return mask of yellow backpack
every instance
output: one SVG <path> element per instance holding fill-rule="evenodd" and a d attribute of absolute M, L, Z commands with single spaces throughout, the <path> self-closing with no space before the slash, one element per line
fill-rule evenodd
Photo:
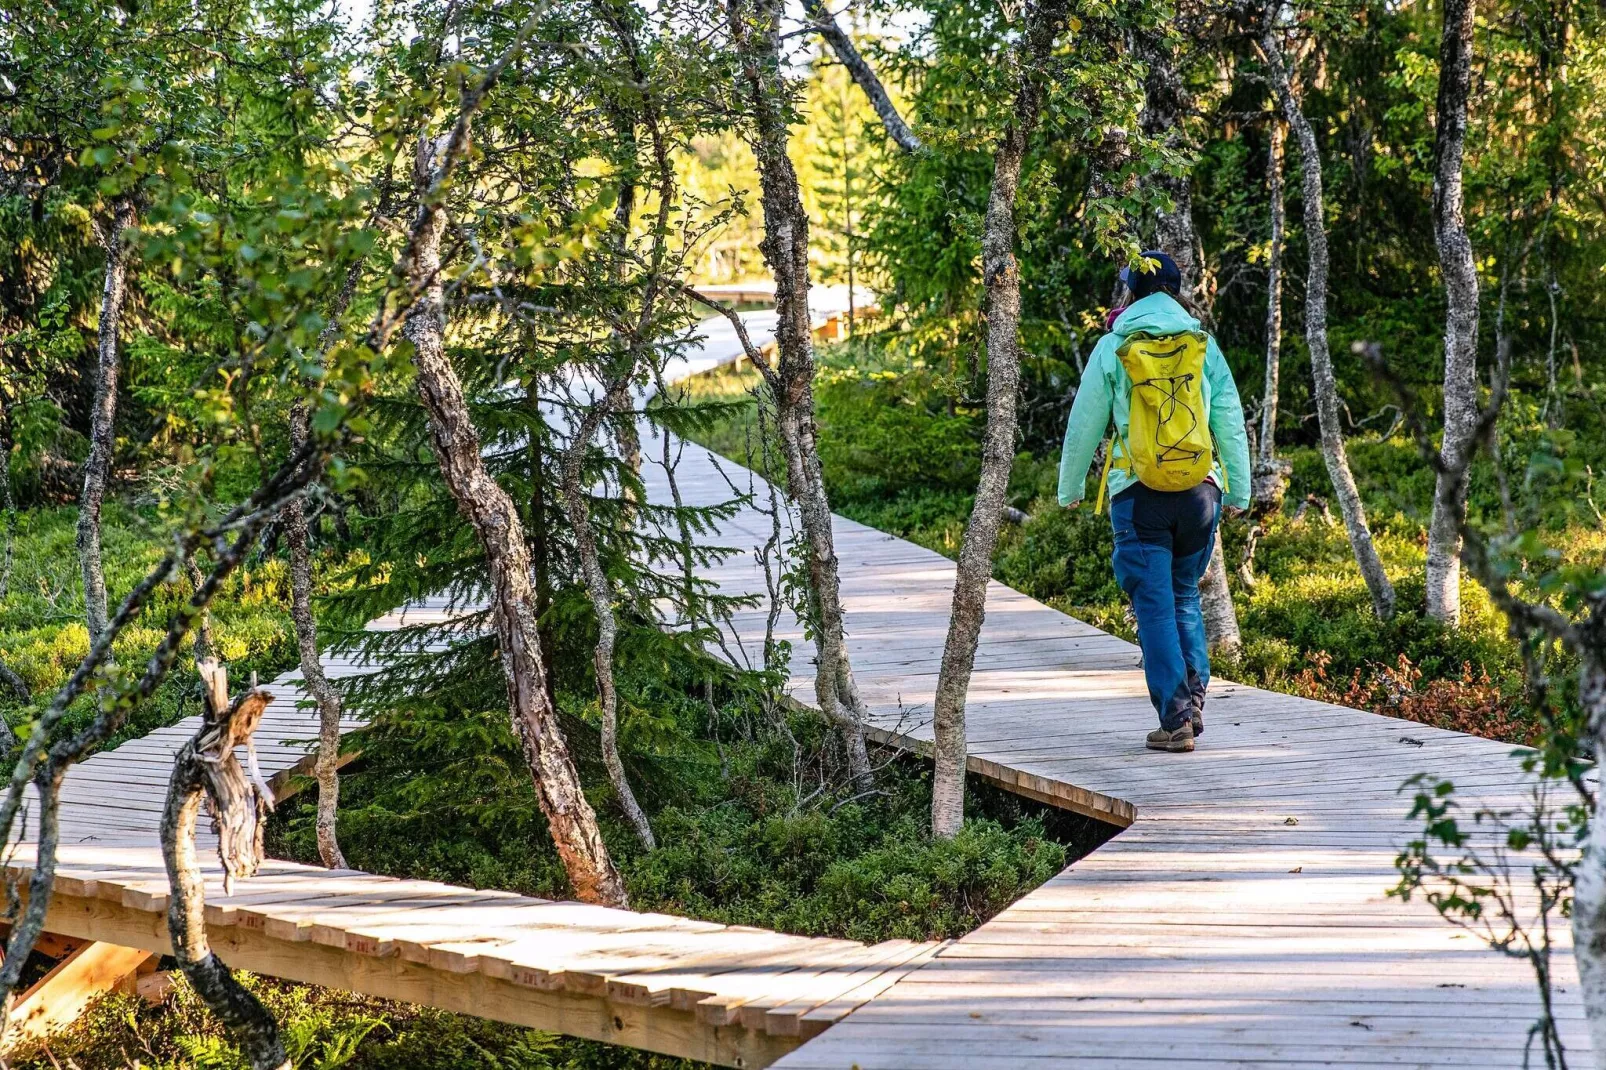
<path fill-rule="evenodd" d="M 1131 381 L 1128 434 L 1122 438 L 1117 430 L 1125 465 L 1140 482 L 1157 491 L 1182 491 L 1196 486 L 1210 474 L 1215 454 L 1202 387 L 1207 353 L 1206 336 L 1200 331 L 1159 337 L 1138 334 L 1128 337 L 1116 352 Z M 1106 485 L 1114 451 L 1112 442 L 1107 451 L 1104 479 Z M 1103 503 L 1105 488 L 1101 486 L 1099 506 Z"/>

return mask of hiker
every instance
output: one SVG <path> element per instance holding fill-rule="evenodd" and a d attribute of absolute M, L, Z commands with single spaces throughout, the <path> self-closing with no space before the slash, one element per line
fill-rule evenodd
<path fill-rule="evenodd" d="M 1094 454 L 1113 419 L 1115 431 L 1107 450 L 1098 508 L 1107 494 L 1115 542 L 1113 570 L 1134 608 L 1148 689 L 1161 726 L 1146 737 L 1148 749 L 1191 752 L 1204 727 L 1203 708 L 1210 672 L 1198 584 L 1208 565 L 1222 508 L 1235 517 L 1249 505 L 1250 466 L 1243 410 L 1233 376 L 1216 342 L 1181 302 L 1181 273 L 1170 255 L 1151 250 L 1142 254 L 1143 271 L 1123 268 L 1120 277 L 1131 299 L 1096 347 L 1082 377 L 1068 420 L 1059 473 L 1059 502 L 1068 509 L 1080 506 Z"/>

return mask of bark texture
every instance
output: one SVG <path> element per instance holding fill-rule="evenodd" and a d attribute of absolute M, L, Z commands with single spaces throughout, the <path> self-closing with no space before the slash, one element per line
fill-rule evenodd
<path fill-rule="evenodd" d="M 304 689 L 315 702 L 319 716 L 319 742 L 315 769 L 318 791 L 315 830 L 320 859 L 328 868 L 347 868 L 336 833 L 339 795 L 340 698 L 322 671 L 316 628 L 311 602 L 313 582 L 308 527 L 302 498 L 295 498 L 285 510 L 284 529 L 290 552 L 291 576 L 291 614 L 297 640 Z M 309 439 L 308 414 L 304 403 L 297 401 L 288 413 L 291 451 L 299 450 Z"/>
<path fill-rule="evenodd" d="M 440 273 L 440 243 L 447 223 L 446 211 L 433 197 L 435 144 L 421 137 L 414 183 L 420 197 L 410 278 L 419 298 L 409 311 L 403 332 L 413 345 L 419 396 L 428 415 L 432 446 L 445 482 L 465 517 L 473 525 L 487 556 L 493 617 L 508 694 L 511 719 L 561 859 L 579 900 L 617 906 L 627 906 L 626 890 L 603 841 L 548 694 L 539 643 L 530 554 L 522 524 L 512 500 L 487 472 L 481 456 L 481 438 L 471 419 L 460 381 L 444 350 L 445 309 Z"/>
<path fill-rule="evenodd" d="M 579 566 L 598 625 L 598 636 L 594 649 L 594 671 L 596 676 L 601 726 L 601 747 L 604 764 L 621 808 L 648 850 L 657 847 L 651 826 L 636 797 L 619 754 L 617 739 L 618 719 L 617 692 L 613 665 L 618 633 L 617 617 L 613 610 L 613 589 L 601 563 L 584 480 L 584 461 L 594 435 L 601 424 L 612 417 L 629 398 L 630 378 L 620 379 L 585 413 L 562 459 L 561 490 L 566 513 L 572 529 Z"/>
<path fill-rule="evenodd" d="M 925 147 L 896 108 L 875 71 L 859 52 L 852 40 L 841 28 L 823 0 L 803 0 L 804 13 L 863 92 L 880 119 L 889 137 L 906 152 L 919 152 Z"/>
<path fill-rule="evenodd" d="M 209 611 L 203 611 L 196 623 L 193 645 L 194 655 L 197 663 L 212 656 L 213 650 Z M 192 586 L 192 592 L 199 591 L 204 582 L 204 576 L 195 559 L 191 557 L 185 562 L 185 569 Z"/>
<path fill-rule="evenodd" d="M 1214 546 L 1206 570 L 1199 583 L 1201 608 L 1206 627 L 1207 641 L 1212 649 L 1225 653 L 1239 650 L 1242 646 L 1242 637 L 1229 585 L 1222 536 L 1218 525 L 1214 540 Z"/>
<path fill-rule="evenodd" d="M 933 836 L 953 837 L 963 826 L 967 744 L 965 720 L 966 699 L 985 611 L 986 595 L 1015 447 L 1020 361 L 1020 274 L 1013 247 L 1017 232 L 1015 204 L 1026 147 L 1038 122 L 1045 93 L 1046 68 L 1069 5 L 1061 0 L 1043 0 L 1028 7 L 1026 29 L 1016 52 L 1018 86 L 1011 118 L 998 143 L 982 241 L 982 280 L 984 285 L 987 356 L 987 420 L 976 496 L 962 541 L 956 572 L 952 607 L 934 700 L 935 762 L 932 819 Z"/>
<path fill-rule="evenodd" d="M 1323 183 L 1320 153 L 1313 131 L 1292 92 L 1288 73 L 1275 31 L 1268 31 L 1260 43 L 1285 117 L 1300 149 L 1303 210 L 1308 256 L 1305 321 L 1324 461 L 1337 498 L 1351 548 L 1368 589 L 1376 616 L 1386 620 L 1394 613 L 1396 597 L 1373 543 L 1360 496 L 1347 460 L 1339 414 L 1337 390 L 1328 343 L 1326 305 L 1329 258 L 1323 211 Z"/>
<path fill-rule="evenodd" d="M 101 511 L 114 453 L 116 405 L 119 377 L 118 339 L 126 293 L 127 267 L 122 235 L 135 221 L 134 201 L 126 198 L 114 202 L 112 219 L 99 230 L 106 258 L 98 326 L 98 356 L 91 406 L 90 449 L 84 465 L 84 477 L 76 535 L 84 591 L 86 623 L 91 644 L 106 627 L 108 612 L 101 548 Z"/>
<path fill-rule="evenodd" d="M 198 663 L 205 688 L 206 712 L 196 736 L 184 745 L 175 759 L 161 825 L 161 843 L 171 889 L 168 911 L 168 926 L 174 954 L 187 979 L 237 1040 L 253 1070 L 288 1070 L 290 1065 L 273 1015 L 244 988 L 209 947 L 204 924 L 204 888 L 194 842 L 197 817 L 204 798 L 212 815 L 228 890 L 234 879 L 254 875 L 263 857 L 262 827 L 271 800 L 241 766 L 234 754 L 235 746 L 247 745 L 273 695 L 255 688 L 229 703 L 226 670 L 213 660 Z"/>
<path fill-rule="evenodd" d="M 1171 149 L 1189 149 L 1187 137 L 1182 124 L 1192 103 L 1179 73 L 1173 48 L 1158 33 L 1140 33 L 1135 40 L 1136 49 L 1146 68 L 1141 126 L 1146 136 L 1163 139 Z M 1173 257 L 1181 272 L 1185 294 L 1193 300 L 1208 322 L 1213 302 L 1213 292 L 1206 275 L 1201 246 L 1192 219 L 1191 177 L 1190 173 L 1154 175 L 1149 181 L 1166 192 L 1172 203 L 1170 209 L 1156 211 L 1155 228 L 1156 246 Z"/>
<path fill-rule="evenodd" d="M 1202 248 L 1193 225 L 1190 174 L 1156 176 L 1151 180 L 1168 194 L 1172 208 L 1156 212 L 1156 245 L 1175 259 L 1182 277 L 1184 294 L 1190 296 L 1208 322 L 1211 303 L 1210 287 L 1204 273 Z M 1157 35 L 1144 33 L 1137 38 L 1137 49 L 1147 68 L 1144 84 L 1143 131 L 1150 137 L 1163 138 L 1171 148 L 1186 148 L 1186 138 L 1182 124 L 1189 106 L 1189 97 L 1176 66 L 1175 55 L 1170 45 Z M 1227 578 L 1220 533 L 1200 585 L 1201 603 L 1208 641 L 1212 647 L 1227 652 L 1241 648 L 1241 635 Z"/>
<path fill-rule="evenodd" d="M 1582 999 L 1595 1056 L 1594 1065 L 1606 1070 L 1606 825 L 1597 806 L 1591 816 L 1581 858 L 1575 870 L 1571 919 L 1574 953 L 1582 987 Z M 1579 700 L 1588 717 L 1596 755 L 1606 754 L 1606 661 L 1602 661 L 1602 637 L 1597 633 L 1593 651 L 1584 653 L 1579 675 Z"/>
<path fill-rule="evenodd" d="M 844 742 L 850 775 L 861 788 L 868 788 L 871 776 L 862 727 L 868 713 L 857 691 L 847 650 L 831 513 L 817 450 L 813 394 L 814 360 L 808 299 L 808 221 L 797 176 L 788 154 L 787 89 L 780 66 L 780 0 L 731 0 L 728 10 L 755 125 L 753 147 L 759 168 L 764 225 L 761 249 L 776 284 L 776 340 L 779 358 L 766 377 L 777 408 L 777 426 L 785 457 L 789 495 L 797 504 L 806 547 L 817 660 L 815 695 L 822 713 L 833 722 Z"/>
<path fill-rule="evenodd" d="M 1285 137 L 1284 125 L 1274 114 L 1270 121 L 1270 145 L 1268 163 L 1270 231 L 1267 267 L 1266 357 L 1257 455 L 1255 459 L 1251 491 L 1252 502 L 1260 509 L 1274 510 L 1280 507 L 1286 491 L 1289 465 L 1276 456 L 1276 427 L 1279 403 L 1280 356 L 1282 329 L 1282 267 L 1286 222 L 1283 188 Z"/>
<path fill-rule="evenodd" d="M 1464 214 L 1463 173 L 1475 7 L 1474 0 L 1444 0 L 1435 144 L 1434 215 L 1436 237 L 1447 300 L 1444 352 L 1444 420 L 1441 455 L 1445 468 L 1460 469 L 1471 446 L 1478 417 L 1477 352 L 1479 283 Z M 1454 495 L 1437 493 L 1428 533 L 1426 564 L 1426 608 L 1428 615 L 1453 626 L 1459 623 L 1460 525 L 1466 509 L 1465 493 Z M 1442 485 L 1448 477 L 1441 471 L 1438 480 Z"/>

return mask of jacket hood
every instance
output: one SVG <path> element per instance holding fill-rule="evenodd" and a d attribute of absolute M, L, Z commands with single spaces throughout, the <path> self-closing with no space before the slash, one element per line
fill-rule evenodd
<path fill-rule="evenodd" d="M 1177 334 L 1201 329 L 1199 320 L 1187 312 L 1180 303 L 1169 294 L 1161 292 L 1149 295 L 1133 303 L 1117 318 L 1111 329 L 1113 333 L 1124 338 L 1137 333 L 1146 333 L 1157 336 Z"/>

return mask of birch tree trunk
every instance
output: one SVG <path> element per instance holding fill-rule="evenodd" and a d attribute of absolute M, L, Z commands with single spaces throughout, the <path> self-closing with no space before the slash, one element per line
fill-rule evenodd
<path fill-rule="evenodd" d="M 1270 120 L 1270 144 L 1268 166 L 1270 233 L 1267 268 L 1266 354 L 1258 446 L 1251 488 L 1253 502 L 1265 510 L 1279 509 L 1286 490 L 1287 464 L 1276 457 L 1276 426 L 1279 402 L 1280 352 L 1282 329 L 1282 263 L 1286 221 L 1283 188 L 1285 137 L 1283 125 L 1274 113 Z"/>
<path fill-rule="evenodd" d="M 1323 211 L 1323 184 L 1320 154 L 1314 133 L 1294 97 L 1276 31 L 1268 29 L 1260 42 L 1283 112 L 1300 148 L 1302 175 L 1302 198 L 1309 264 L 1307 274 L 1305 322 L 1324 461 L 1339 504 L 1349 540 L 1377 616 L 1386 620 L 1394 614 L 1396 595 L 1374 546 L 1364 508 L 1347 460 L 1340 423 L 1336 385 L 1329 351 L 1326 322 L 1326 301 L 1329 258 Z"/>
<path fill-rule="evenodd" d="M 1582 854 L 1575 871 L 1571 923 L 1574 951 L 1582 986 L 1582 1000 L 1595 1056 L 1594 1066 L 1606 1070 L 1606 824 L 1597 805 L 1591 816 Z M 1602 662 L 1598 635 L 1596 650 L 1583 656 L 1579 676 L 1579 700 L 1588 717 L 1597 755 L 1606 753 L 1606 662 Z"/>
<path fill-rule="evenodd" d="M 1202 249 L 1193 224 L 1191 174 L 1158 174 L 1148 180 L 1166 192 L 1172 203 L 1171 208 L 1156 212 L 1155 227 L 1156 246 L 1174 258 L 1182 276 L 1184 293 L 1199 307 L 1208 322 L 1214 299 L 1205 274 Z M 1182 124 L 1191 101 L 1176 66 L 1176 58 L 1170 46 L 1156 34 L 1141 33 L 1136 40 L 1137 52 L 1146 66 L 1142 128 L 1151 138 L 1163 138 L 1169 148 L 1192 152 Z"/>
<path fill-rule="evenodd" d="M 479 433 L 473 424 L 460 381 L 444 350 L 445 308 L 440 273 L 440 242 L 447 222 L 445 208 L 429 199 L 435 147 L 427 137 L 421 137 L 415 179 L 420 203 L 411 281 L 420 297 L 408 312 L 404 333 L 413 343 L 419 396 L 428 415 L 432 446 L 445 482 L 484 546 L 489 568 L 492 615 L 497 634 L 513 729 L 521 745 L 543 813 L 578 899 L 615 906 L 627 906 L 627 893 L 602 839 L 594 812 L 586 799 L 564 735 L 548 695 L 538 636 L 530 554 L 521 522 L 513 502 L 483 466 Z"/>
<path fill-rule="evenodd" d="M 987 337 L 987 419 L 977 491 L 962 543 L 956 571 L 952 605 L 933 707 L 935 737 L 932 824 L 933 836 L 949 839 L 963 827 L 967 757 L 966 698 L 985 610 L 986 595 L 1001 516 L 1015 452 L 1020 354 L 1020 275 L 1013 249 L 1017 229 L 1014 211 L 1025 150 L 1040 117 L 1045 90 L 1046 65 L 1069 6 L 1066 0 L 1042 0 L 1028 8 L 1025 33 L 1015 53 L 1018 84 L 1012 115 L 995 152 L 995 169 L 984 221 L 982 259 Z"/>
<path fill-rule="evenodd" d="M 1208 322 L 1212 302 L 1204 272 L 1202 252 L 1192 219 L 1191 175 L 1161 175 L 1151 180 L 1169 195 L 1172 208 L 1156 212 L 1156 244 L 1176 261 L 1182 278 L 1184 293 L 1193 299 Z M 1181 124 L 1189 104 L 1172 49 L 1154 34 L 1140 34 L 1137 49 L 1147 67 L 1142 125 L 1149 137 L 1163 137 L 1172 148 L 1186 148 L 1186 137 Z M 1227 578 L 1222 540 L 1218 529 L 1209 563 L 1198 587 L 1209 646 L 1227 653 L 1242 648 L 1241 634 Z"/>
<path fill-rule="evenodd" d="M 118 337 L 126 292 L 126 256 L 122 235 L 135 221 L 134 201 L 123 197 L 114 202 L 112 220 L 99 230 L 106 257 L 98 326 L 98 359 L 91 406 L 90 449 L 84 465 L 84 479 L 75 536 L 84 590 L 86 623 L 91 644 L 102 633 L 107 624 L 107 598 L 101 552 L 101 511 L 114 450 L 116 406 L 119 377 Z"/>
<path fill-rule="evenodd" d="M 863 92 L 880 119 L 889 137 L 902 149 L 908 152 L 919 152 L 925 147 L 896 109 L 875 71 L 859 52 L 852 40 L 841 28 L 823 0 L 802 0 L 804 13 Z"/>
<path fill-rule="evenodd" d="M 319 741 L 315 769 L 318 791 L 315 831 L 320 859 L 327 868 L 347 868 L 336 832 L 339 794 L 340 698 L 323 673 L 311 600 L 313 582 L 308 527 L 302 498 L 296 497 L 285 510 L 285 534 L 290 549 L 291 571 L 291 614 L 297 640 L 304 686 L 319 712 Z M 311 437 L 305 403 L 298 401 L 289 409 L 290 450 L 299 450 Z"/>
<path fill-rule="evenodd" d="M 871 777 L 863 727 L 869 713 L 858 694 L 847 650 L 831 513 L 817 449 L 814 424 L 812 327 L 808 306 L 808 221 L 797 176 L 788 154 L 787 92 L 780 66 L 780 0 L 730 0 L 728 11 L 757 130 L 753 145 L 759 171 L 765 234 L 760 248 L 775 280 L 778 354 L 774 377 L 767 377 L 776 403 L 778 429 L 786 464 L 789 495 L 796 501 L 806 546 L 817 660 L 815 691 L 820 710 L 836 727 L 845 746 L 850 775 L 861 790 L 869 786 Z"/>
<path fill-rule="evenodd" d="M 613 590 L 602 567 L 583 477 L 585 455 L 599 426 L 612 417 L 629 396 L 630 378 L 626 376 L 612 386 L 584 415 L 562 460 L 561 492 L 573 535 L 580 569 L 598 625 L 598 636 L 593 655 L 601 723 L 601 751 L 608 775 L 622 809 L 648 851 L 657 847 L 651 825 L 637 800 L 619 754 L 617 740 L 617 692 L 613 665 L 618 633 L 617 617 L 613 610 Z"/>
<path fill-rule="evenodd" d="M 1204 574 L 1199 583 L 1201 608 L 1206 628 L 1207 642 L 1214 651 L 1225 653 L 1236 652 L 1242 648 L 1242 637 L 1229 585 L 1224 556 L 1223 538 L 1218 524 L 1214 539 L 1214 546 Z"/>
<path fill-rule="evenodd" d="M 1471 447 L 1478 417 L 1477 354 L 1479 284 L 1464 216 L 1463 171 L 1475 7 L 1475 0 L 1444 0 L 1435 144 L 1434 223 L 1447 300 L 1444 378 L 1444 421 L 1441 456 L 1446 467 L 1459 468 Z M 1429 616 L 1453 626 L 1459 624 L 1460 528 L 1466 509 L 1465 493 L 1455 495 L 1436 493 L 1428 534 L 1426 569 L 1426 610 Z M 1448 477 L 1441 471 L 1437 480 L 1442 484 Z"/>

